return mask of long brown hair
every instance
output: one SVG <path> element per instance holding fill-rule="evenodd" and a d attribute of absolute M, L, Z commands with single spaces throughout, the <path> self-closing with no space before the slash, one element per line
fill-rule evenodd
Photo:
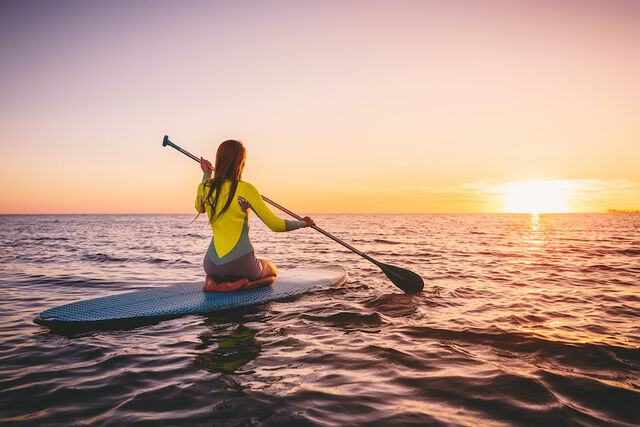
<path fill-rule="evenodd" d="M 211 213 L 210 222 L 212 223 L 224 213 L 229 208 L 234 196 L 244 168 L 244 163 L 246 155 L 246 149 L 240 141 L 234 140 L 225 140 L 218 148 L 216 156 L 215 167 L 213 179 L 206 182 L 204 187 L 211 186 L 205 200 L 205 204 L 211 205 Z M 218 215 L 215 214 L 222 186 L 226 180 L 232 181 L 227 201 Z M 212 195 L 215 191 L 215 196 Z"/>

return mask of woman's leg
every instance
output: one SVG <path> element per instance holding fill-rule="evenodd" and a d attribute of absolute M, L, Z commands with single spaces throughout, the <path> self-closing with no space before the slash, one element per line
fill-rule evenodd
<path fill-rule="evenodd" d="M 257 260 L 253 252 L 225 264 L 218 265 L 212 262 L 205 253 L 203 265 L 206 274 L 210 276 L 216 281 L 220 282 L 227 281 L 234 281 L 242 278 L 246 278 L 250 281 L 261 278 L 263 268 L 261 263 Z"/>
<path fill-rule="evenodd" d="M 273 283 L 277 275 L 277 269 L 274 264 L 266 260 L 258 260 L 252 252 L 242 257 L 227 264 L 221 265 L 216 265 L 209 260 L 206 254 L 203 265 L 207 274 L 205 281 L 204 290 L 208 291 L 227 292 L 251 288 L 256 288 L 269 285 Z"/>
<path fill-rule="evenodd" d="M 260 277 L 261 279 L 264 278 L 271 276 L 277 276 L 277 269 L 275 265 L 271 262 L 267 260 L 263 259 L 258 259 L 262 266 L 262 273 Z"/>
<path fill-rule="evenodd" d="M 277 268 L 272 262 L 262 259 L 257 260 L 261 263 L 262 269 L 262 273 L 259 279 L 248 283 L 244 288 L 246 289 L 253 288 L 257 288 L 270 285 L 276 280 L 277 272 Z"/>

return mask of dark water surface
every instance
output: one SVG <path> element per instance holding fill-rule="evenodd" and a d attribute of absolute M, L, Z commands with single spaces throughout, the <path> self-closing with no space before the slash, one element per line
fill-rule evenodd
<path fill-rule="evenodd" d="M 564 215 L 316 215 L 318 224 L 379 260 L 418 272 L 426 282 L 424 293 L 405 296 L 377 268 L 312 230 L 272 234 L 253 217 L 252 235 L 258 254 L 274 261 L 280 269 L 340 263 L 350 272 L 350 280 L 340 288 L 320 288 L 296 298 L 205 315 L 192 315 L 114 330 L 52 331 L 31 322 L 44 309 L 74 301 L 146 288 L 203 280 L 202 259 L 211 235 L 203 218 L 189 227 L 190 216 L 0 216 L 0 424 L 54 425 L 59 424 L 123 425 L 132 423 L 210 425 L 635 425 L 640 424 L 640 214 Z"/>

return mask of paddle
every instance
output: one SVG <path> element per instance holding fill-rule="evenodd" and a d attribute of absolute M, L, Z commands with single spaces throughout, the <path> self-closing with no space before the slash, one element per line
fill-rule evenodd
<path fill-rule="evenodd" d="M 422 291 L 424 284 L 423 280 L 418 274 L 402 268 L 379 262 L 369 256 L 317 226 L 313 224 L 311 227 L 369 261 L 379 267 L 382 271 L 395 285 L 406 293 Z M 169 140 L 166 134 L 163 140 L 163 146 L 169 145 L 199 163 L 201 159 L 181 148 Z M 264 196 L 262 196 L 263 200 L 298 220 L 302 220 L 302 217 Z"/>

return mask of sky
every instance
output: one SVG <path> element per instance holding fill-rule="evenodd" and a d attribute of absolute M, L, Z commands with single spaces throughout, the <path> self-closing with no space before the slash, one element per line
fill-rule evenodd
<path fill-rule="evenodd" d="M 264 195 L 299 213 L 555 212 L 602 212 L 608 209 L 640 209 L 640 2 L 632 0 L 342 1 L 60 1 L 1 0 L 0 5 L 0 181 L 0 213 L 191 213 L 201 172 L 196 162 L 161 144 L 165 134 L 184 149 L 213 161 L 218 143 L 230 138 L 242 140 L 248 150 L 244 180 L 254 184 Z"/>

